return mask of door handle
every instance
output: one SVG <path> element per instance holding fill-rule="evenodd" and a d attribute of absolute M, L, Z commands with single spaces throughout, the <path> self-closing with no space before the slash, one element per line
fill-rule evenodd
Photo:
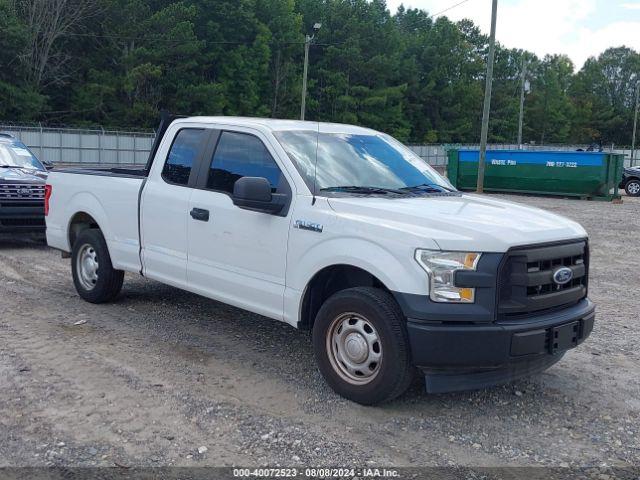
<path fill-rule="evenodd" d="M 195 220 L 197 220 L 207 222 L 209 219 L 209 211 L 205 209 L 195 208 L 193 208 L 190 212 L 190 216 Z"/>

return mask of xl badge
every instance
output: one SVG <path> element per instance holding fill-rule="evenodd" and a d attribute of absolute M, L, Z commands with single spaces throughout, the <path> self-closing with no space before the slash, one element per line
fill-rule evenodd
<path fill-rule="evenodd" d="M 319 233 L 323 232 L 323 226 L 320 224 L 303 220 L 296 220 L 294 224 L 294 228 L 300 229 L 303 230 L 313 231 Z"/>
<path fill-rule="evenodd" d="M 558 285 L 564 285 L 570 282 L 573 278 L 573 271 L 569 268 L 563 267 L 556 270 L 553 274 L 553 281 Z"/>

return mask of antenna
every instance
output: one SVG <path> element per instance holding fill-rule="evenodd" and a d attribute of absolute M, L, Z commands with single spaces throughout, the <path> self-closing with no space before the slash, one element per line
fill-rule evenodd
<path fill-rule="evenodd" d="M 312 197 L 312 205 L 315 205 L 316 200 L 317 178 L 317 171 L 318 155 L 319 141 L 320 127 L 320 123 L 318 120 L 317 124 L 316 145 L 315 159 L 314 168 L 314 177 Z"/>

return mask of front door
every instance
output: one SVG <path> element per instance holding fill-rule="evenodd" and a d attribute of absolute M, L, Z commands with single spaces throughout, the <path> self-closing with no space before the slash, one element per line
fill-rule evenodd
<path fill-rule="evenodd" d="M 272 318 L 282 319 L 286 264 L 286 253 L 291 210 L 289 206 L 279 215 L 275 215 L 242 209 L 232 203 L 232 194 L 235 181 L 245 176 L 268 178 L 274 193 L 290 193 L 290 185 L 263 138 L 257 132 L 235 129 L 220 131 L 207 168 L 201 169 L 198 184 L 191 197 L 189 209 L 200 213 L 200 218 L 190 218 L 187 278 L 190 290 Z"/>

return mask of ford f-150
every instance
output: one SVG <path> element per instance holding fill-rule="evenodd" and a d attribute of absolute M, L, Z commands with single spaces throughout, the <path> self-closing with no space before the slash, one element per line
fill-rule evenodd
<path fill-rule="evenodd" d="M 376 404 L 401 395 L 420 371 L 430 393 L 490 386 L 547 369 L 590 335 L 596 309 L 587 297 L 589 258 L 588 235 L 579 224 L 552 213 L 496 198 L 461 193 L 413 152 L 388 135 L 365 128 L 336 124 L 251 118 L 191 117 L 163 121 L 146 168 L 138 170 L 114 169 L 52 171 L 46 187 L 47 243 L 71 256 L 73 280 L 80 296 L 90 302 L 107 302 L 119 295 L 125 270 L 311 331 L 315 359 L 324 378 L 339 394 L 362 404 Z"/>

